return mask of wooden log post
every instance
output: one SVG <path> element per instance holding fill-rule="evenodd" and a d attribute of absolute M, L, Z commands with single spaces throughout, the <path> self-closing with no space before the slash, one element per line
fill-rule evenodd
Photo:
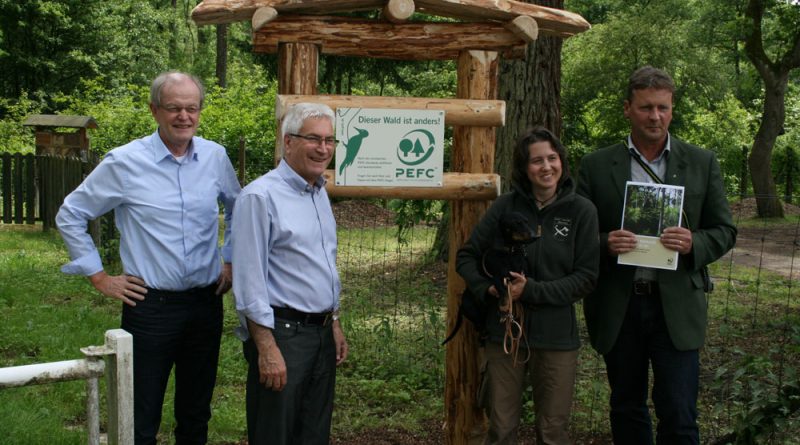
<path fill-rule="evenodd" d="M 477 443 L 485 431 L 485 416 L 476 399 L 479 382 L 479 353 L 477 335 L 468 321 L 456 337 L 447 345 L 445 388 L 446 443 L 453 445 Z M 447 291 L 448 330 L 452 329 L 459 306 L 460 297 L 465 285 L 455 269 L 456 254 L 488 207 L 490 201 L 451 201 L 451 210 Z M 457 97 L 464 99 L 495 99 L 497 95 L 497 81 L 499 61 L 499 53 L 491 51 L 464 51 L 459 55 L 457 67 Z M 494 165 L 495 129 L 491 127 L 460 127 L 454 127 L 454 138 L 452 160 L 452 170 L 467 173 L 491 173 Z"/>
<path fill-rule="evenodd" d="M 316 95 L 318 90 L 319 47 L 315 44 L 305 43 L 280 43 L 278 50 L 278 94 Z M 281 133 L 281 124 L 279 120 L 276 125 L 275 166 L 282 156 L 282 149 L 283 137 Z"/>

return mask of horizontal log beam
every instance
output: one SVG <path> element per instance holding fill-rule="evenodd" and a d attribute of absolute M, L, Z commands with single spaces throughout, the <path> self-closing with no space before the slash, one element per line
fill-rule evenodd
<path fill-rule="evenodd" d="M 452 200 L 494 200 L 500 193 L 500 177 L 496 174 L 452 173 L 443 172 L 443 187 L 378 187 L 356 186 L 335 186 L 334 170 L 326 170 L 324 174 L 327 181 L 326 189 L 330 197 L 368 198 L 407 199 Z"/>
<path fill-rule="evenodd" d="M 590 24 L 578 14 L 568 11 L 512 0 L 414 0 L 415 9 L 429 14 L 471 21 L 482 21 L 491 20 L 506 23 L 512 21 L 518 16 L 530 16 L 538 22 L 540 34 L 567 37 L 590 29 Z M 280 13 L 322 15 L 384 8 L 388 0 L 204 0 L 192 10 L 192 19 L 199 25 L 215 24 L 249 20 L 258 7 L 272 7 Z"/>
<path fill-rule="evenodd" d="M 505 126 L 505 102 L 500 100 L 445 99 L 435 98 L 390 97 L 368 96 L 305 95 L 278 95 L 275 107 L 277 120 L 280 120 L 291 105 L 302 102 L 324 103 L 333 109 L 342 108 L 377 108 L 400 109 L 433 110 L 445 110 L 445 124 L 451 125 L 491 127 Z"/>
<path fill-rule="evenodd" d="M 323 54 L 401 60 L 455 60 L 462 51 L 471 50 L 498 51 L 508 60 L 525 57 L 526 42 L 499 23 L 430 23 L 410 22 L 399 24 L 333 16 L 281 16 L 253 34 L 253 51 L 259 53 L 276 53 L 279 43 L 295 42 L 317 44 Z"/>
<path fill-rule="evenodd" d="M 271 7 L 281 13 L 326 14 L 331 14 L 383 8 L 387 0 L 204 0 L 192 10 L 191 17 L 198 26 L 203 25 L 218 24 L 250 20 L 255 11 L 261 7 Z"/>
<path fill-rule="evenodd" d="M 566 10 L 550 8 L 534 4 L 511 0 L 415 0 L 415 5 L 419 11 L 434 15 L 451 16 L 456 13 L 459 18 L 467 20 L 494 20 L 504 22 L 508 22 L 521 15 L 529 16 L 535 19 L 539 27 L 539 34 L 563 37 L 568 37 L 590 29 L 591 25 L 580 15 Z"/>

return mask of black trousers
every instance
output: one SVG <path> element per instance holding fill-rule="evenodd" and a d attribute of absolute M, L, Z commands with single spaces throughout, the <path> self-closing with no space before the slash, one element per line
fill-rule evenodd
<path fill-rule="evenodd" d="M 175 439 L 177 444 L 205 444 L 207 440 L 208 422 L 211 416 L 210 405 L 216 378 L 222 327 L 223 310 L 222 297 L 215 294 L 216 284 L 183 292 L 161 291 L 149 288 L 145 299 L 133 307 L 123 304 L 122 327 L 133 335 L 134 411 L 135 445 L 155 445 L 160 424 L 165 391 L 172 368 L 175 367 L 175 386 L 174 415 L 176 420 Z"/>
<path fill-rule="evenodd" d="M 281 392 L 266 389 L 259 381 L 258 352 L 252 338 L 245 342 L 243 346 L 248 368 L 246 404 L 249 445 L 329 445 L 334 393 L 336 365 L 335 348 L 331 324 L 324 326 L 310 325 L 276 318 L 273 335 L 286 363 L 287 371 L 287 384 Z"/>

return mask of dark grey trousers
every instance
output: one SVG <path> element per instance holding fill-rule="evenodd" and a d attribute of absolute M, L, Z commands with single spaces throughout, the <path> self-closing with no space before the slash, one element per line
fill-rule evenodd
<path fill-rule="evenodd" d="M 336 370 L 335 347 L 331 325 L 317 326 L 283 320 L 276 318 L 273 335 L 287 365 L 287 386 L 280 392 L 267 389 L 259 382 L 258 353 L 252 338 L 244 343 L 244 354 L 248 364 L 246 404 L 249 445 L 329 445 Z"/>

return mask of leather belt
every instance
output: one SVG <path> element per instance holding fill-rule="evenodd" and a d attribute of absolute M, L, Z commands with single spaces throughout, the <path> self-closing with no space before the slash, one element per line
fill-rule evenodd
<path fill-rule="evenodd" d="M 658 283 L 654 281 L 647 281 L 639 280 L 633 282 L 633 294 L 639 296 L 656 295 L 658 292 Z"/>
<path fill-rule="evenodd" d="M 312 313 L 308 313 L 289 308 L 272 306 L 274 317 L 284 320 L 308 325 L 325 326 L 332 322 L 332 312 Z"/>
<path fill-rule="evenodd" d="M 171 290 L 164 290 L 147 287 L 148 291 L 147 296 L 153 296 L 164 297 L 173 299 L 186 298 L 206 298 L 215 296 L 215 291 L 217 287 L 217 283 L 212 283 L 206 286 L 191 288 L 177 291 Z"/>

